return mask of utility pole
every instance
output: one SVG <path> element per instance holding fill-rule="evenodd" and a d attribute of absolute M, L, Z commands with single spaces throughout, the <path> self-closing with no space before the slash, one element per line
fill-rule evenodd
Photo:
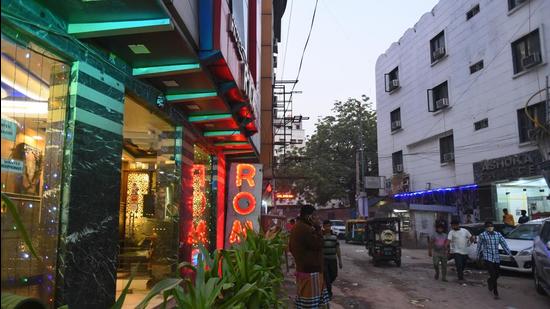
<path fill-rule="evenodd" d="M 366 217 L 368 216 L 368 213 L 365 213 L 365 210 L 368 209 L 368 201 L 367 194 L 365 190 L 364 180 L 365 178 L 365 169 L 364 146 L 364 142 L 362 121 L 361 106 L 361 102 L 358 102 L 358 106 L 357 115 L 359 132 L 358 139 L 358 148 L 356 154 L 356 192 L 357 210 L 358 214 L 361 214 Z"/>

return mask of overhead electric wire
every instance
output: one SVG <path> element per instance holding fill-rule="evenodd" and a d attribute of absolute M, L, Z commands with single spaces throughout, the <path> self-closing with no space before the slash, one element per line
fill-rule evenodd
<path fill-rule="evenodd" d="M 287 32 L 285 40 L 285 47 L 284 54 L 283 65 L 281 73 L 281 79 L 284 79 L 284 74 L 286 63 L 287 58 L 288 58 L 287 54 L 289 37 L 290 31 L 290 27 L 291 25 L 293 8 L 294 0 L 291 0 L 291 5 L 289 15 L 288 25 L 287 28 Z"/>
<path fill-rule="evenodd" d="M 313 12 L 310 26 L 304 47 L 302 51 L 297 74 L 295 81 L 290 92 L 290 96 L 289 97 L 288 102 L 292 102 L 292 99 L 295 88 L 299 80 L 299 78 L 302 68 L 305 55 L 311 36 L 315 20 L 319 0 L 316 0 Z M 286 121 L 283 117 L 283 126 L 286 126 Z M 280 129 L 279 127 L 275 132 L 275 135 L 277 135 Z M 285 60 L 286 58 L 286 53 L 285 55 Z M 286 106 L 285 109 L 286 111 Z"/>

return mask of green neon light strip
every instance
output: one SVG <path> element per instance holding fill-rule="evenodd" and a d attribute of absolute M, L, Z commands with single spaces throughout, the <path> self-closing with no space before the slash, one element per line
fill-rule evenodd
<path fill-rule="evenodd" d="M 125 21 L 102 22 L 94 23 L 79 23 L 69 24 L 67 32 L 80 38 L 84 38 L 106 36 L 126 34 L 131 34 L 149 32 L 173 30 L 173 26 L 169 18 L 164 18 L 162 19 L 141 20 Z"/>
<path fill-rule="evenodd" d="M 153 75 L 165 73 L 172 73 L 179 72 L 192 71 L 200 69 L 200 64 L 196 63 L 191 64 L 184 64 L 174 65 L 158 66 L 135 68 L 133 70 L 133 75 L 136 76 Z"/>
<path fill-rule="evenodd" d="M 249 143 L 247 142 L 220 142 L 213 144 L 216 146 L 242 146 L 249 145 Z"/>
<path fill-rule="evenodd" d="M 238 130 L 225 130 L 221 131 L 207 131 L 202 134 L 206 137 L 214 137 L 225 136 L 240 135 L 240 131 Z"/>
<path fill-rule="evenodd" d="M 201 115 L 189 116 L 188 119 L 189 122 L 202 122 L 218 120 L 232 119 L 232 115 L 230 114 L 214 114 L 210 115 Z"/>
<path fill-rule="evenodd" d="M 168 101 L 182 101 L 189 100 L 206 98 L 215 97 L 217 96 L 217 92 L 203 92 L 201 93 L 194 93 L 176 94 L 172 94 L 166 95 L 167 102 Z"/>

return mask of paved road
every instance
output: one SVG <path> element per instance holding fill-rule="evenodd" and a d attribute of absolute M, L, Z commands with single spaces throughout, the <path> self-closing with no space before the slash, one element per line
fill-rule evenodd
<path fill-rule="evenodd" d="M 550 308 L 550 297 L 541 296 L 536 293 L 532 279 L 529 275 L 517 274 L 509 272 L 503 273 L 499 281 L 500 300 L 494 300 L 486 286 L 486 271 L 469 268 L 465 276 L 467 283 L 462 285 L 458 283 L 453 263 L 450 262 L 448 273 L 449 282 L 435 281 L 433 277 L 434 271 L 426 250 L 403 250 L 402 267 L 396 267 L 394 263 L 383 264 L 377 268 L 372 264 L 364 246 L 341 243 L 341 247 L 343 255 L 344 267 L 341 271 L 333 289 L 335 295 L 330 309 L 347 308 L 375 309 L 398 308 L 441 308 L 474 309 L 501 308 L 510 309 L 514 308 L 523 309 Z M 289 289 L 291 295 L 295 290 Z"/>

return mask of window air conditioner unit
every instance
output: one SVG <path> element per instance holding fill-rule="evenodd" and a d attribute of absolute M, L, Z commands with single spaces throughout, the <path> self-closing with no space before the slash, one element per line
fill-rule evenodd
<path fill-rule="evenodd" d="M 397 79 L 393 79 L 391 82 L 391 86 L 394 88 L 399 87 L 399 80 Z"/>
<path fill-rule="evenodd" d="M 448 98 L 442 98 L 437 100 L 436 99 L 435 105 L 436 109 L 441 109 L 445 108 L 449 106 L 449 102 Z"/>
<path fill-rule="evenodd" d="M 523 67 L 528 68 L 529 68 L 541 62 L 541 57 L 540 53 L 534 53 L 521 59 L 522 65 Z"/>
<path fill-rule="evenodd" d="M 395 120 L 397 121 L 392 121 L 391 124 L 391 129 L 394 130 L 401 128 L 401 121 L 399 120 Z"/>
<path fill-rule="evenodd" d="M 403 172 L 403 165 L 401 164 L 397 164 L 395 168 L 396 172 L 401 173 L 399 172 Z"/>
<path fill-rule="evenodd" d="M 440 48 L 436 48 L 433 53 L 433 58 L 437 60 L 438 59 L 439 59 L 445 55 L 445 48 L 443 47 L 438 47 Z"/>
<path fill-rule="evenodd" d="M 443 161 L 445 162 L 449 162 L 454 161 L 454 153 L 447 153 L 443 155 Z"/>

